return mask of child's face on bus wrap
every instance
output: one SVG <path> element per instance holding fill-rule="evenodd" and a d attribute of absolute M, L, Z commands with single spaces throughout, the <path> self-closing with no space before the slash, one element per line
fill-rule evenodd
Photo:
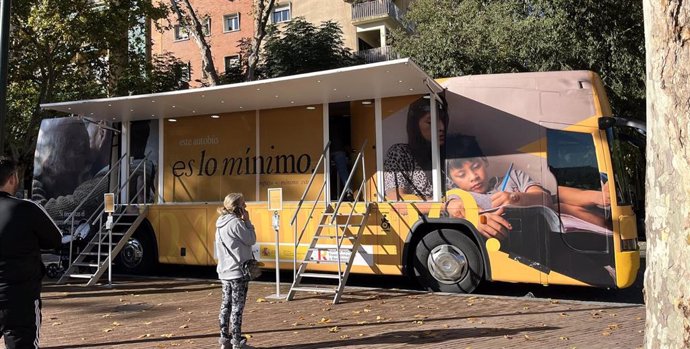
<path fill-rule="evenodd" d="M 485 193 L 489 190 L 486 172 L 486 161 L 482 159 L 469 159 L 463 163 L 461 167 L 450 169 L 448 174 L 456 186 L 463 190 L 479 193 Z"/>

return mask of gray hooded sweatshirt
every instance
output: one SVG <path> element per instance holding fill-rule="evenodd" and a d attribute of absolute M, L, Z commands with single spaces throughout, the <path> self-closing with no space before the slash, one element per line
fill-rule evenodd
<path fill-rule="evenodd" d="M 245 222 L 233 214 L 220 215 L 216 223 L 215 246 L 215 256 L 218 261 L 217 268 L 219 279 L 224 280 L 230 280 L 242 278 L 241 263 L 253 257 L 252 252 L 252 246 L 256 241 L 256 236 L 254 226 L 249 222 Z"/>

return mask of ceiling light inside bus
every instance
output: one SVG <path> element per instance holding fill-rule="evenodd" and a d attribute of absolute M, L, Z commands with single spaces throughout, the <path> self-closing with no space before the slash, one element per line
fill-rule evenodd
<path fill-rule="evenodd" d="M 171 118 L 167 120 L 170 122 L 176 122 L 177 120 L 173 118 Z"/>
<path fill-rule="evenodd" d="M 211 115 L 211 118 L 216 119 L 221 118 L 219 117 L 221 116 L 217 115 L 213 114 L 215 115 Z"/>
<path fill-rule="evenodd" d="M 314 106 L 309 106 L 307 107 L 306 108 L 306 109 L 310 110 L 314 110 L 317 108 Z"/>
<path fill-rule="evenodd" d="M 371 105 L 372 103 L 373 102 L 369 100 L 366 100 L 361 102 L 363 105 Z"/>

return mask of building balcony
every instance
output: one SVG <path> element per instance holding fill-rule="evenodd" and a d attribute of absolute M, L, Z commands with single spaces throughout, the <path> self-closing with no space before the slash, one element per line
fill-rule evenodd
<path fill-rule="evenodd" d="M 385 47 L 381 47 L 370 49 L 358 51 L 354 54 L 359 57 L 363 59 L 365 63 L 373 63 L 385 61 L 392 60 L 400 58 L 399 54 L 393 51 L 391 47 L 387 46 Z"/>
<path fill-rule="evenodd" d="M 402 17 L 404 14 L 404 10 L 400 9 L 392 0 L 373 0 L 365 2 L 352 4 L 352 21 L 355 25 L 364 23 L 373 22 L 381 20 L 394 20 L 398 25 L 402 25 Z"/>

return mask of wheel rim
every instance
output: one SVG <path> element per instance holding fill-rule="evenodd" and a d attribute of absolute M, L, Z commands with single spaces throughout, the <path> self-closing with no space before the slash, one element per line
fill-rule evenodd
<path fill-rule="evenodd" d="M 121 260 L 126 268 L 133 269 L 140 265 L 143 259 L 144 255 L 144 250 L 143 246 L 139 240 L 132 238 L 127 243 L 123 248 L 121 255 Z"/>
<path fill-rule="evenodd" d="M 468 265 L 467 258 L 463 251 L 452 245 L 439 245 L 434 248 L 429 255 L 427 262 L 429 273 L 438 281 L 445 284 L 454 284 L 462 280 L 468 274 Z"/>

